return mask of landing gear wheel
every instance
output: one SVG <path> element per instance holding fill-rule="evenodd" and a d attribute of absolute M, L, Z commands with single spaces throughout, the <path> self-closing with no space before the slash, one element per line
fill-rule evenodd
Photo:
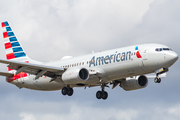
<path fill-rule="evenodd" d="M 108 94 L 105 90 L 105 87 L 110 87 L 107 85 L 108 83 L 103 82 L 103 80 L 99 78 L 101 83 L 101 86 L 102 90 L 101 91 L 97 91 L 96 96 L 97 99 L 101 99 L 106 100 L 108 96 Z"/>
<path fill-rule="evenodd" d="M 101 91 L 97 91 L 96 96 L 97 99 L 101 99 L 102 97 L 102 92 Z"/>
<path fill-rule="evenodd" d="M 69 88 L 67 95 L 70 96 L 74 95 L 73 94 L 73 89 L 71 88 Z"/>
<path fill-rule="evenodd" d="M 160 83 L 161 82 L 161 78 L 159 78 L 157 82 Z"/>
<path fill-rule="evenodd" d="M 157 83 L 157 76 L 154 80 L 155 83 Z"/>
<path fill-rule="evenodd" d="M 154 80 L 155 83 L 160 83 L 161 82 L 161 78 L 156 77 Z"/>
<path fill-rule="evenodd" d="M 68 88 L 67 87 L 63 87 L 61 91 L 63 95 L 67 95 L 68 91 Z"/>
<path fill-rule="evenodd" d="M 103 93 L 102 91 L 102 99 L 105 100 L 108 98 L 108 94 L 105 90 Z"/>

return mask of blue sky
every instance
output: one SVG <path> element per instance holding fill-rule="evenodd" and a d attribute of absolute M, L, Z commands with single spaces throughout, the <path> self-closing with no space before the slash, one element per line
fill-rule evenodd
<path fill-rule="evenodd" d="M 91 53 L 92 50 L 96 52 L 116 48 L 137 44 L 152 43 L 158 43 L 167 45 L 179 54 L 180 54 L 179 46 L 180 42 L 179 30 L 180 26 L 180 9 L 179 7 L 180 1 L 176 0 L 118 0 L 120 1 L 114 0 L 90 0 L 92 1 L 76 0 L 72 1 L 68 0 L 30 0 L 1 0 L 0 9 L 0 21 L 8 21 L 10 24 L 18 39 L 21 43 L 29 56 L 33 59 L 45 62 L 57 60 L 61 59 L 64 55 L 77 56 Z M 85 88 L 74 88 L 75 92 L 72 97 L 62 96 L 60 91 L 55 91 L 47 92 L 24 89 L 20 89 L 6 82 L 4 77 L 0 77 L 1 81 L 0 82 L 0 119 L 9 120 L 47 120 L 51 119 L 56 120 L 62 119 L 71 120 L 92 120 L 96 119 L 113 120 L 137 120 L 141 119 L 148 120 L 157 120 L 161 119 L 166 120 L 180 120 L 179 84 L 180 84 L 178 75 L 180 62 L 178 60 L 170 69 L 168 73 L 168 77 L 163 79 L 160 84 L 156 84 L 150 79 L 147 87 L 143 89 L 128 92 L 118 87 L 114 89 L 106 88 L 109 94 L 109 98 L 105 101 L 96 99 L 95 94 L 100 88 L 98 87 L 83 89 Z M 5 58 L 5 53 L 3 40 L 1 37 L 0 56 L 1 58 Z M 0 71 L 6 71 L 6 66 L 1 63 Z"/>

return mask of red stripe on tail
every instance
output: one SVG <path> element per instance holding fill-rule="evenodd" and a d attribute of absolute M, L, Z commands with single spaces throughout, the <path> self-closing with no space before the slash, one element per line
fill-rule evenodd
<path fill-rule="evenodd" d="M 4 32 L 3 35 L 4 39 L 5 38 L 9 37 L 7 32 Z"/>
<path fill-rule="evenodd" d="M 8 60 L 12 59 L 16 58 L 15 57 L 14 53 L 9 53 L 11 54 L 7 54 L 6 56 Z"/>
<path fill-rule="evenodd" d="M 2 23 L 2 27 L 5 27 L 5 25 L 3 21 Z"/>
<path fill-rule="evenodd" d="M 12 48 L 11 43 L 9 42 L 7 43 L 5 43 L 5 49 Z"/>

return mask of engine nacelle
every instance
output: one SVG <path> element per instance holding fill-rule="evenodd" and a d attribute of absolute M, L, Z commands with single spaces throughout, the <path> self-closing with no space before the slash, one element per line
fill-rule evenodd
<path fill-rule="evenodd" d="M 62 75 L 62 81 L 66 84 L 70 84 L 83 83 L 87 80 L 89 79 L 89 71 L 85 68 L 69 68 L 71 69 L 67 69 Z"/>
<path fill-rule="evenodd" d="M 134 78 L 128 78 L 125 80 L 121 81 L 120 87 L 121 87 L 125 90 L 127 91 L 139 89 L 145 88 L 148 84 L 148 80 L 146 76 L 142 75 L 141 76 Z"/>

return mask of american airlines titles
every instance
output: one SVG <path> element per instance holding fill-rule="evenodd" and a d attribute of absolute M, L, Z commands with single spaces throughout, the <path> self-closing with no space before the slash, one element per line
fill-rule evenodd
<path fill-rule="evenodd" d="M 117 53 L 117 52 L 114 54 L 104 56 L 98 57 L 93 56 L 90 62 L 89 67 L 91 67 L 91 65 L 95 66 L 103 64 L 101 65 L 106 64 L 108 64 L 114 62 L 114 63 L 117 62 L 129 60 L 131 60 L 131 51 L 129 51 L 127 52 Z"/>

